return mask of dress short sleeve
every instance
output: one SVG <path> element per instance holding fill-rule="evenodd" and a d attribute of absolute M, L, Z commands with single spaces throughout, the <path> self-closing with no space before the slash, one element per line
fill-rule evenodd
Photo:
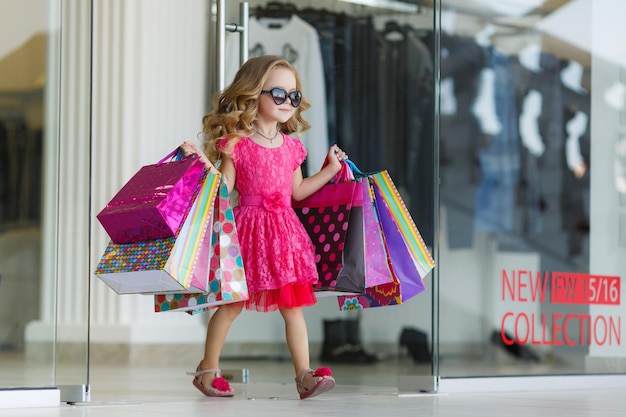
<path fill-rule="evenodd" d="M 228 145 L 228 140 L 225 138 L 221 138 L 217 140 L 216 139 L 215 145 L 217 149 L 221 152 L 225 153 L 235 162 L 238 158 L 237 143 L 229 149 L 230 152 L 227 151 Z"/>
<path fill-rule="evenodd" d="M 223 152 L 225 151 L 226 145 L 227 142 L 225 138 L 220 138 L 215 141 L 215 146 L 218 151 Z"/>
<path fill-rule="evenodd" d="M 300 166 L 301 166 L 305 159 L 306 159 L 307 153 L 307 152 L 304 146 L 300 140 L 293 138 L 292 137 L 293 141 L 294 147 L 295 148 L 293 153 L 294 157 L 294 161 L 293 170 L 295 170 Z"/>

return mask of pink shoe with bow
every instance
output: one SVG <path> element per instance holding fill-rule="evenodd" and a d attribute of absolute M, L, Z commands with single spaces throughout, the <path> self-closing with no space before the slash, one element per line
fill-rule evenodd
<path fill-rule="evenodd" d="M 193 385 L 206 396 L 211 397 L 234 397 L 234 392 L 229 383 L 225 378 L 221 377 L 221 373 L 220 369 L 206 369 L 202 370 L 199 365 L 196 372 L 187 372 L 187 375 L 191 375 L 194 376 Z M 202 383 L 202 376 L 207 373 L 211 373 L 215 374 L 215 378 L 209 387 L 204 386 Z"/>
<path fill-rule="evenodd" d="M 297 385 L 298 392 L 301 399 L 311 398 L 324 393 L 332 389 L 335 385 L 335 381 L 329 368 L 319 367 L 314 371 L 310 368 L 301 372 L 295 380 Z M 305 377 L 311 373 L 310 381 L 305 385 L 304 381 Z"/>

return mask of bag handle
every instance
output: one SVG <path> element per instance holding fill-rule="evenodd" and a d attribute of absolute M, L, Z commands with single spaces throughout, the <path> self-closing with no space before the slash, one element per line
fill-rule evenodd
<path fill-rule="evenodd" d="M 356 165 L 354 162 L 347 158 L 341 162 L 345 162 L 350 168 L 355 177 L 362 177 L 372 174 L 370 173 L 365 173 L 360 170 Z"/>
<path fill-rule="evenodd" d="M 344 182 L 351 181 L 355 180 L 355 177 L 348 164 L 344 163 L 346 161 L 342 159 L 341 164 L 341 168 L 339 172 L 331 179 L 330 183 L 339 183 Z"/>
<path fill-rule="evenodd" d="M 365 173 L 360 170 L 352 160 L 346 158 L 341 161 L 342 165 L 340 170 L 330 182 L 335 183 L 344 182 L 354 180 L 358 177 L 363 177 L 374 174 L 374 172 L 369 173 Z M 322 168 L 328 164 L 326 159 L 323 164 Z"/>
<path fill-rule="evenodd" d="M 168 159 L 172 159 L 172 157 L 174 161 L 179 161 L 187 158 L 183 157 L 182 149 L 178 147 L 172 151 L 159 161 L 156 165 L 159 166 L 166 162 Z M 193 158 L 195 154 L 189 156 Z"/>

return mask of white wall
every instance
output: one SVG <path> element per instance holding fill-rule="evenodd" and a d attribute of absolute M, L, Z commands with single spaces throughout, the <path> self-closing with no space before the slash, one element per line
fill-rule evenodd
<path fill-rule="evenodd" d="M 0 60 L 7 54 L 15 50 L 32 36 L 38 33 L 47 32 L 50 28 L 48 15 L 49 11 L 46 5 L 49 0 L 30 0 L 26 1 L 14 0 L 0 0 L 0 23 L 3 33 L 11 33 L 11 36 L 4 36 L 0 37 Z"/>

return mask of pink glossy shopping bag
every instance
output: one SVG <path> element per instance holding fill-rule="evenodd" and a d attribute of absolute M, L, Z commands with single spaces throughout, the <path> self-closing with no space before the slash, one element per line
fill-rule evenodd
<path fill-rule="evenodd" d="M 182 224 L 207 173 L 205 166 L 195 154 L 182 159 L 177 148 L 156 164 L 144 166 L 131 178 L 96 216 L 114 243 L 125 243 L 151 240 L 175 236 Z M 176 156 L 175 160 L 168 160 Z"/>

